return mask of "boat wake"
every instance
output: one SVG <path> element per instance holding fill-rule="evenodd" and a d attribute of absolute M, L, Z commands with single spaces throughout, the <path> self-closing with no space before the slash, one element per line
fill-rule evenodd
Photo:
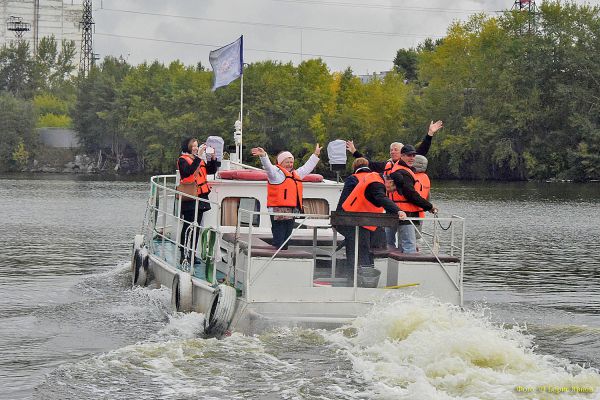
<path fill-rule="evenodd" d="M 223 340 L 201 338 L 205 315 L 197 313 L 178 313 L 170 310 L 168 289 L 120 288 L 121 299 L 107 310 L 111 320 L 101 318 L 113 331 L 126 330 L 135 343 L 64 364 L 50 373 L 36 391 L 45 398 L 177 399 L 190 398 L 224 399 L 287 398 L 320 399 L 326 398 L 347 399 L 595 399 L 600 385 L 600 374 L 594 368 L 586 368 L 554 356 L 537 354 L 533 336 L 521 325 L 502 326 L 492 321 L 490 310 L 483 306 L 468 311 L 433 299 L 398 294 L 387 298 L 351 324 L 333 331 L 292 328 L 282 328 L 265 332 L 257 336 L 247 336 L 237 333 Z M 113 285 L 94 285 L 95 281 L 113 280 L 119 283 L 128 272 L 128 264 L 116 271 L 86 278 L 86 286 L 96 286 L 101 292 Z"/>
<path fill-rule="evenodd" d="M 532 336 L 522 326 L 505 327 L 493 324 L 483 308 L 471 311 L 464 311 L 457 307 L 429 299 L 407 296 L 393 297 L 375 306 L 369 314 L 355 320 L 353 324 L 337 331 L 324 334 L 341 348 L 352 362 L 354 369 L 373 385 L 373 398 L 416 399 L 447 399 L 451 398 L 500 399 L 542 398 L 548 395 L 557 396 L 552 398 L 584 399 L 595 398 L 600 387 L 600 376 L 596 369 L 583 367 L 553 356 L 536 354 Z"/>

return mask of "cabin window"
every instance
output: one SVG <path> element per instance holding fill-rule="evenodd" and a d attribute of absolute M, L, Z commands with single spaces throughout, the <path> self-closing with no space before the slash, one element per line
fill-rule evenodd
<path fill-rule="evenodd" d="M 256 198 L 246 197 L 228 197 L 222 200 L 221 217 L 221 226 L 236 226 L 238 221 L 238 213 L 239 209 L 252 210 L 257 212 L 260 211 L 260 203 Z M 259 226 L 260 222 L 260 215 L 258 214 L 251 215 L 247 214 L 242 214 L 240 224 L 242 226 L 249 226 L 250 220 L 252 220 L 252 226 Z"/>
<path fill-rule="evenodd" d="M 318 198 L 304 198 L 303 201 L 304 213 L 309 214 L 314 214 L 329 215 L 329 204 L 326 199 Z"/>

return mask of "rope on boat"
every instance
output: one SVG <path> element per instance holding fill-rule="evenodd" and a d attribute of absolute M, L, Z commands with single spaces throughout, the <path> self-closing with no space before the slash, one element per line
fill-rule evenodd
<path fill-rule="evenodd" d="M 439 220 L 438 214 L 436 212 L 434 215 L 434 218 L 439 226 L 443 231 L 447 231 L 452 226 L 452 222 L 451 220 L 446 228 L 444 228 Z"/>

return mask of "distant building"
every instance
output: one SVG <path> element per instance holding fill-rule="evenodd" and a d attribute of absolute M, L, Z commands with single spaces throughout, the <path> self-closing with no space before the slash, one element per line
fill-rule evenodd
<path fill-rule="evenodd" d="M 28 30 L 22 31 L 22 39 L 28 41 L 32 51 L 36 51 L 38 43 L 42 37 L 54 35 L 58 43 L 63 39 L 75 41 L 77 50 L 81 48 L 81 33 L 79 29 L 79 23 L 82 18 L 82 5 L 80 0 L 0 0 L 0 46 L 7 44 L 16 39 L 16 32 L 10 30 L 9 20 L 13 17 L 22 21 L 23 25 L 28 25 Z M 74 61 L 78 63 L 80 57 L 75 57 Z"/>
<path fill-rule="evenodd" d="M 80 148 L 80 143 L 77 136 L 75 131 L 71 129 L 59 128 L 39 128 L 38 130 L 40 141 L 46 146 L 56 148 Z"/>
<path fill-rule="evenodd" d="M 392 71 L 383 71 L 378 73 L 374 72 L 372 74 L 368 75 L 357 75 L 357 76 L 361 81 L 364 85 L 365 84 L 375 79 L 383 80 L 387 74 L 391 72 Z"/>

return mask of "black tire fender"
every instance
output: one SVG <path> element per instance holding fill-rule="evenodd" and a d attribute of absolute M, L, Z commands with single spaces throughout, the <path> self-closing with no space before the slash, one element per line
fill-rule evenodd
<path fill-rule="evenodd" d="M 188 312 L 192 311 L 193 307 L 192 295 L 193 287 L 190 273 L 180 271 L 174 275 L 171 290 L 171 304 L 173 309 L 178 312 Z"/>
<path fill-rule="evenodd" d="M 235 288 L 223 284 L 219 284 L 215 293 L 209 313 L 205 318 L 205 329 L 204 331 L 207 336 L 220 338 L 225 334 L 233 318 L 235 310 L 237 298 L 237 294 Z"/>
<path fill-rule="evenodd" d="M 148 256 L 148 252 L 146 248 L 142 248 L 134 251 L 134 254 L 132 264 L 132 286 L 146 286 L 148 277 L 149 260 Z"/>

